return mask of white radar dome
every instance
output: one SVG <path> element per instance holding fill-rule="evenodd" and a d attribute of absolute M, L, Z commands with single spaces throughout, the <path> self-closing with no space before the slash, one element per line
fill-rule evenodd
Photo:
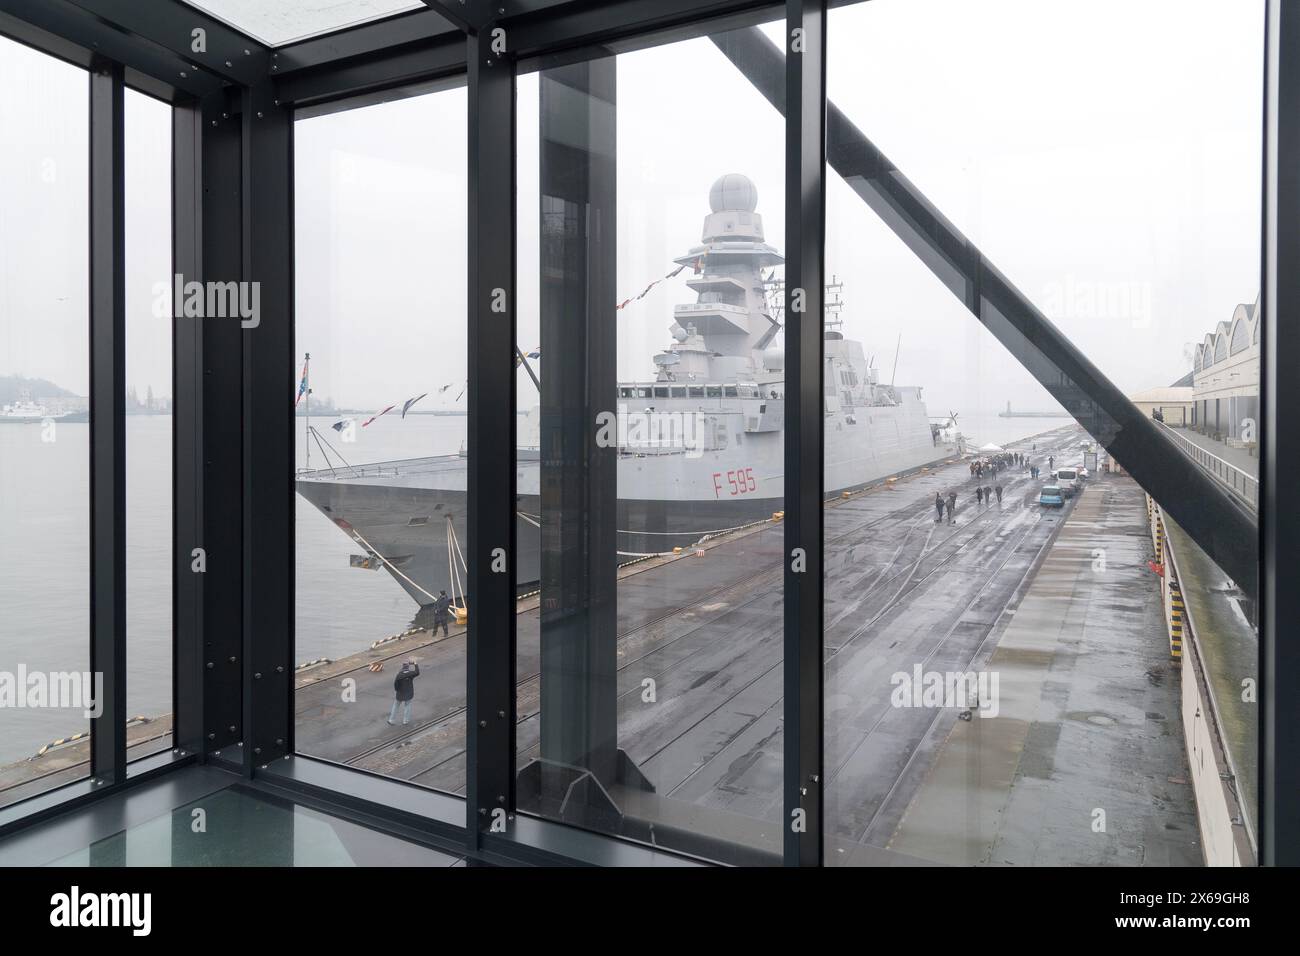
<path fill-rule="evenodd" d="M 714 213 L 736 210 L 753 213 L 756 209 L 758 200 L 756 187 L 749 178 L 741 174 L 732 173 L 723 176 L 714 183 L 710 191 L 710 205 Z"/>

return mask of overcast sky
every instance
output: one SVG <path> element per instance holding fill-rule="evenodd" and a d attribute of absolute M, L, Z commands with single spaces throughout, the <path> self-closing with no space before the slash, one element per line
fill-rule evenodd
<path fill-rule="evenodd" d="M 1190 369 L 1188 348 L 1257 293 L 1263 0 L 1093 0 L 877 0 L 831 12 L 830 97 L 966 235 L 1127 392 L 1170 383 Z M 370 409 L 432 390 L 425 407 L 453 407 L 465 375 L 465 91 L 459 88 L 299 121 L 296 126 L 298 352 L 312 351 L 315 396 Z M 619 297 L 637 294 L 699 240 L 711 183 L 726 172 L 744 173 L 756 183 L 769 243 L 784 250 L 782 119 L 706 38 L 625 54 L 618 59 Z M 0 40 L 0 190 L 0 372 L 46 377 L 83 394 L 86 390 L 86 74 Z M 952 407 L 975 416 L 1004 406 L 1052 407 L 1045 394 L 835 175 L 830 175 L 827 268 L 845 281 L 846 328 L 890 374 L 899 333 L 898 383 L 923 385 L 933 415 Z M 140 389 L 167 379 L 165 333 L 147 323 L 152 284 L 166 276 L 166 108 L 148 101 L 128 105 L 128 282 L 130 381 Z M 520 346 L 537 346 L 537 76 L 519 82 Z M 682 275 L 618 315 L 620 378 L 649 378 L 652 354 L 667 345 L 672 304 L 693 300 Z M 521 378 L 520 405 L 531 404 L 534 390 Z"/>

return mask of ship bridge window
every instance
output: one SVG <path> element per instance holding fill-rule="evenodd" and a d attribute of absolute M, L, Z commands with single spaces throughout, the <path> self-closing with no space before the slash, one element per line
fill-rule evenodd
<path fill-rule="evenodd" d="M 688 389 L 688 394 L 690 398 L 705 398 L 705 389 L 701 386 L 690 386 Z"/>
<path fill-rule="evenodd" d="M 629 387 L 620 387 L 619 392 L 620 397 L 625 398 L 629 398 L 634 397 L 634 390 Z"/>
<path fill-rule="evenodd" d="M 649 387 L 639 387 L 635 389 L 635 397 L 642 398 L 648 398 L 652 397 L 652 389 Z"/>
<path fill-rule="evenodd" d="M 736 386 L 726 386 L 724 390 L 725 396 L 733 398 L 738 397 L 738 390 Z"/>
<path fill-rule="evenodd" d="M 706 386 L 706 397 L 711 398 L 722 398 L 722 390 L 721 386 Z"/>
<path fill-rule="evenodd" d="M 686 398 L 686 387 L 682 386 L 675 386 L 671 388 L 671 397 L 676 398 Z"/>
<path fill-rule="evenodd" d="M 667 387 L 655 387 L 653 390 L 653 397 L 658 398 L 666 398 L 670 397 L 670 389 Z"/>

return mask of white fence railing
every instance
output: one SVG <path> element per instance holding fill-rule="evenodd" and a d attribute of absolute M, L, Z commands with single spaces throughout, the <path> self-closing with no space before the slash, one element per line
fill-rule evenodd
<path fill-rule="evenodd" d="M 1164 431 L 1180 448 L 1183 452 L 1203 469 L 1211 474 L 1247 503 L 1253 509 L 1258 510 L 1258 482 L 1256 478 L 1242 469 L 1228 462 L 1187 438 L 1174 429 L 1164 424 Z"/>

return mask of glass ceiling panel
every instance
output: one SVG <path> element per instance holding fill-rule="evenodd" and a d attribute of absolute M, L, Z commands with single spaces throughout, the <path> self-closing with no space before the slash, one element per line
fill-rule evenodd
<path fill-rule="evenodd" d="M 421 0 L 185 0 L 188 4 L 205 12 L 268 46 L 279 46 L 423 7 Z"/>

